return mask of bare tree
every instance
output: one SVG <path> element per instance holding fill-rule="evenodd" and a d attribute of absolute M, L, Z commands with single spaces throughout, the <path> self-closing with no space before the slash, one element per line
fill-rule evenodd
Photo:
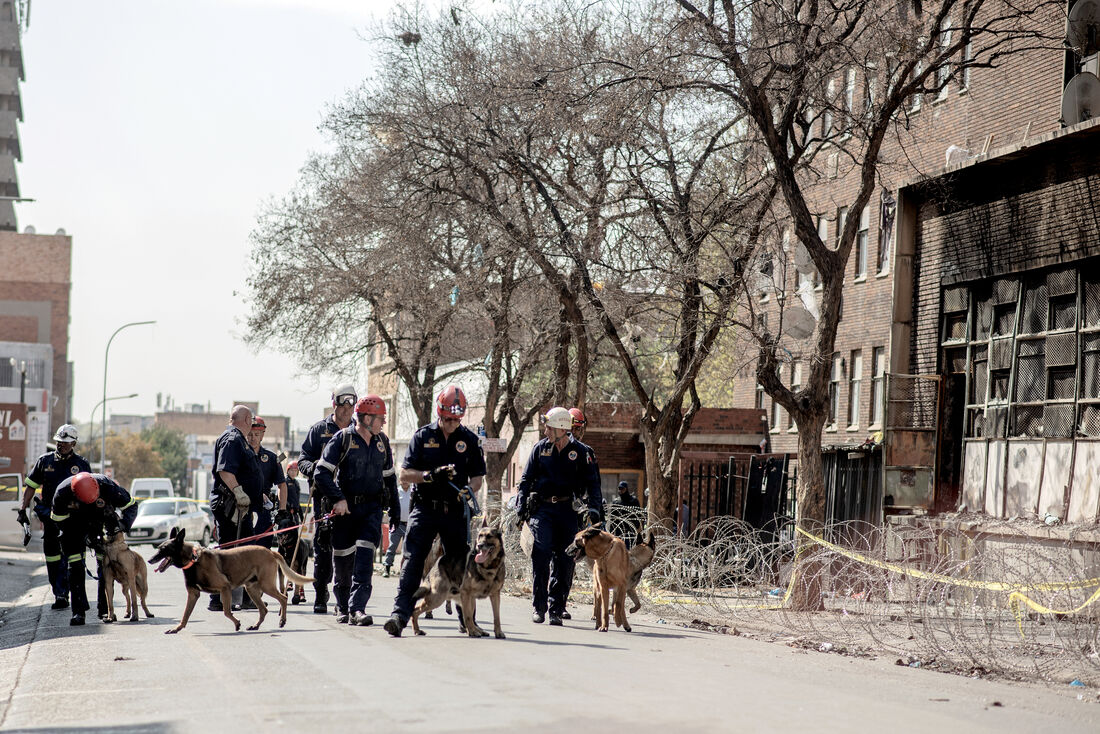
<path fill-rule="evenodd" d="M 757 342 L 756 378 L 773 400 L 789 412 L 799 429 L 797 497 L 800 527 L 808 529 L 824 520 L 825 504 L 821 438 L 828 411 L 829 370 L 841 314 L 844 274 L 857 235 L 859 216 L 848 217 L 834 246 L 822 241 L 814 222 L 825 199 L 852 212 L 862 211 L 891 168 L 906 165 L 907 112 L 921 95 L 937 93 L 967 68 L 995 66 L 1008 55 L 1051 44 L 1040 20 L 1058 9 L 1058 3 L 1002 0 L 942 0 L 935 2 L 864 0 L 769 2 L 726 0 L 704 4 L 689 0 L 674 0 L 683 12 L 668 38 L 683 39 L 674 52 L 677 58 L 690 54 L 696 61 L 695 70 L 673 77 L 651 67 L 638 72 L 658 76 L 671 86 L 709 90 L 740 117 L 781 193 L 775 214 L 791 221 L 796 245 L 804 249 L 821 279 L 820 317 L 810 341 L 807 373 L 798 389 L 784 383 L 778 371 L 785 349 L 782 317 L 770 327 L 758 322 L 753 332 Z M 798 585 L 792 603 L 799 609 L 820 608 L 821 600 L 813 584 Z M 858 76 L 863 103 L 855 104 L 841 84 Z M 840 168 L 848 187 L 822 178 L 829 165 Z"/>

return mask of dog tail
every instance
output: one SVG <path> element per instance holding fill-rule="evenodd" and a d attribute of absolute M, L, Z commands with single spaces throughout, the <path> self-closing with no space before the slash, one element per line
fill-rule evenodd
<path fill-rule="evenodd" d="M 314 578 L 301 575 L 292 570 L 280 553 L 272 550 L 271 552 L 275 560 L 285 577 L 290 579 L 298 585 L 315 582 Z"/>

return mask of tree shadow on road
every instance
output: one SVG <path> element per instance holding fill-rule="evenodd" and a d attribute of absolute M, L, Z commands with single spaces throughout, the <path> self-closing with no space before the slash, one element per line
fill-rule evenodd
<path fill-rule="evenodd" d="M 79 726 L 61 727 L 53 725 L 46 727 L 22 728 L 4 730 L 9 734 L 26 734 L 46 732 L 68 734 L 106 732 L 125 734 L 163 734 L 176 730 L 173 726 L 166 722 L 155 722 L 144 724 L 92 726 Z"/>

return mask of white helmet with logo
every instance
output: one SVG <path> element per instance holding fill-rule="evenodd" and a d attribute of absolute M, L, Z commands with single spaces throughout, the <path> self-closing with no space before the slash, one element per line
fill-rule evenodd
<path fill-rule="evenodd" d="M 563 407 L 553 407 L 544 416 L 547 426 L 557 429 L 567 430 L 571 430 L 573 425 L 573 418 L 569 410 Z"/>
<path fill-rule="evenodd" d="M 75 426 L 71 424 L 64 424 L 58 428 L 53 438 L 54 442 L 76 442 L 78 438 L 77 430 Z"/>
<path fill-rule="evenodd" d="M 354 386 L 350 384 L 344 384 L 335 388 L 332 393 L 333 406 L 348 405 L 354 405 L 358 398 L 357 393 Z"/>

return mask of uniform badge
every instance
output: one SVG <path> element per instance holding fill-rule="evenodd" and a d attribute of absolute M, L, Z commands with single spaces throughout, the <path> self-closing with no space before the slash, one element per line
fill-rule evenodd
<path fill-rule="evenodd" d="M 551 456 L 552 452 L 552 448 L 546 448 L 540 451 L 540 456 L 547 457 L 547 456 Z"/>
<path fill-rule="evenodd" d="M 424 448 L 439 448 L 439 444 L 436 440 L 432 439 L 425 443 Z"/>
<path fill-rule="evenodd" d="M 380 440 L 376 442 L 376 447 L 379 453 L 384 453 L 385 451 L 385 447 L 382 441 L 380 441 Z"/>
<path fill-rule="evenodd" d="M 350 441 L 349 446 L 350 449 L 355 449 L 359 448 L 358 444 L 354 439 Z"/>
<path fill-rule="evenodd" d="M 574 461 L 576 460 L 578 455 L 576 451 L 574 450 L 569 452 L 568 456 L 569 460 Z"/>
<path fill-rule="evenodd" d="M 457 452 L 461 453 L 465 452 L 467 446 L 466 442 L 462 441 L 458 441 L 455 446 Z"/>
<path fill-rule="evenodd" d="M 52 465 L 44 467 L 44 472 L 50 472 L 54 471 L 54 467 Z"/>
<path fill-rule="evenodd" d="M 95 500 L 95 504 L 98 508 L 102 508 L 104 507 L 106 503 L 105 502 L 102 498 L 98 498 Z"/>
<path fill-rule="evenodd" d="M 328 431 L 321 433 L 321 438 L 328 438 L 332 437 L 333 433 L 331 432 L 326 432 Z"/>
<path fill-rule="evenodd" d="M 260 456 L 262 462 L 267 462 L 268 460 L 268 456 L 265 454 L 264 454 Z"/>
<path fill-rule="evenodd" d="M 72 466 L 70 471 L 72 475 L 79 473 L 79 469 L 76 465 Z"/>

